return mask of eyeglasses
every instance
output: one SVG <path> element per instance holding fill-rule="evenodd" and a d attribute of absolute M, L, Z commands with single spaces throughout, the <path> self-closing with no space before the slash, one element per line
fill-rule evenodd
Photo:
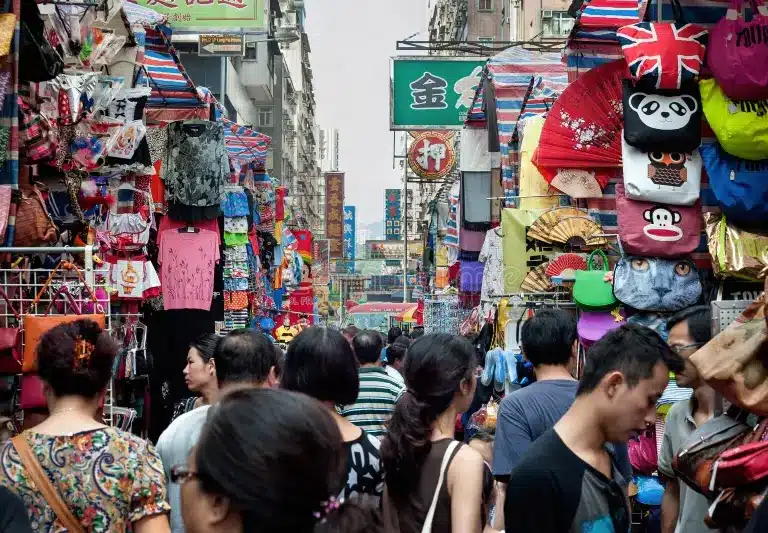
<path fill-rule="evenodd" d="M 696 343 L 683 346 L 672 346 L 671 349 L 676 355 L 682 356 L 684 351 L 685 352 L 693 349 L 697 349 L 707 343 Z"/>
<path fill-rule="evenodd" d="M 192 470 L 185 465 L 176 465 L 171 468 L 170 472 L 170 476 L 171 482 L 177 484 L 181 484 L 188 480 L 193 478 L 198 477 L 198 473 Z"/>

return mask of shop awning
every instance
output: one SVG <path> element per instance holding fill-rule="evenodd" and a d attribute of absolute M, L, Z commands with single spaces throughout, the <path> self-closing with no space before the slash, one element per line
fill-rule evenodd
<path fill-rule="evenodd" d="M 406 310 L 396 315 L 395 319 L 400 322 L 407 323 L 412 323 L 417 321 L 414 316 L 419 306 L 415 305 L 410 309 Z"/>

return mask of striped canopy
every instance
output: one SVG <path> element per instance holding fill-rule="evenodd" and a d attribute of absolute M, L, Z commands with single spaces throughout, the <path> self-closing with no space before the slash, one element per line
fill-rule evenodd
<path fill-rule="evenodd" d="M 171 29 L 166 26 L 156 26 L 155 29 L 146 28 L 145 47 L 143 66 L 139 71 L 137 77 L 137 84 L 148 84 L 152 89 L 152 93 L 148 101 L 148 106 L 173 107 L 181 107 L 200 106 L 204 104 L 199 97 L 194 83 L 188 75 L 170 41 Z"/>
<path fill-rule="evenodd" d="M 223 123 L 225 134 L 225 142 L 230 159 L 239 161 L 242 164 L 254 162 L 257 169 L 263 169 L 266 163 L 267 153 L 271 145 L 271 138 L 268 136 L 244 126 L 242 126 L 223 117 L 219 117 L 219 121 Z"/>

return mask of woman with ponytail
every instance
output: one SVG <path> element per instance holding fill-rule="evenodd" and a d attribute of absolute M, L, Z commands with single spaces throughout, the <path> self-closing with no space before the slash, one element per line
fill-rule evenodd
<path fill-rule="evenodd" d="M 457 416 L 470 406 L 476 387 L 476 358 L 474 349 L 468 341 L 460 337 L 447 334 L 434 334 L 420 337 L 410 345 L 403 368 L 407 390 L 396 406 L 381 446 L 381 454 L 386 477 L 384 500 L 385 523 L 401 533 L 420 533 L 425 530 L 434 533 L 481 533 L 487 518 L 484 511 L 485 466 L 480 453 L 453 440 Z"/>
<path fill-rule="evenodd" d="M 213 409 L 187 465 L 177 465 L 171 469 L 171 481 L 181 484 L 182 515 L 187 533 L 384 533 L 380 511 L 350 503 L 342 503 L 337 499 L 347 479 L 347 453 L 338 427 L 325 407 L 308 396 L 274 389 L 242 389 L 226 394 Z"/>

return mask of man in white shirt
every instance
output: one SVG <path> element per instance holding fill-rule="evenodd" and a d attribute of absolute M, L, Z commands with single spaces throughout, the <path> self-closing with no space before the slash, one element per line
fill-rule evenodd
<path fill-rule="evenodd" d="M 219 388 L 217 399 L 227 393 L 237 389 L 254 387 L 274 387 L 278 382 L 279 362 L 273 344 L 262 334 L 248 329 L 239 329 L 229 333 L 218 342 L 213 356 Z M 196 444 L 202 429 L 207 419 L 208 411 L 214 404 L 199 407 L 176 418 L 160 436 L 156 448 L 161 458 L 166 475 L 170 479 L 170 470 L 174 466 L 186 463 L 189 454 Z M 180 486 L 175 484 L 168 484 L 168 498 L 172 509 L 170 523 L 172 533 L 185 533 L 181 515 Z"/>
<path fill-rule="evenodd" d="M 386 364 L 385 369 L 388 375 L 398 381 L 399 383 L 404 384 L 404 379 L 402 372 L 403 363 L 410 341 L 409 337 L 401 336 L 392 341 L 384 351 Z"/>

